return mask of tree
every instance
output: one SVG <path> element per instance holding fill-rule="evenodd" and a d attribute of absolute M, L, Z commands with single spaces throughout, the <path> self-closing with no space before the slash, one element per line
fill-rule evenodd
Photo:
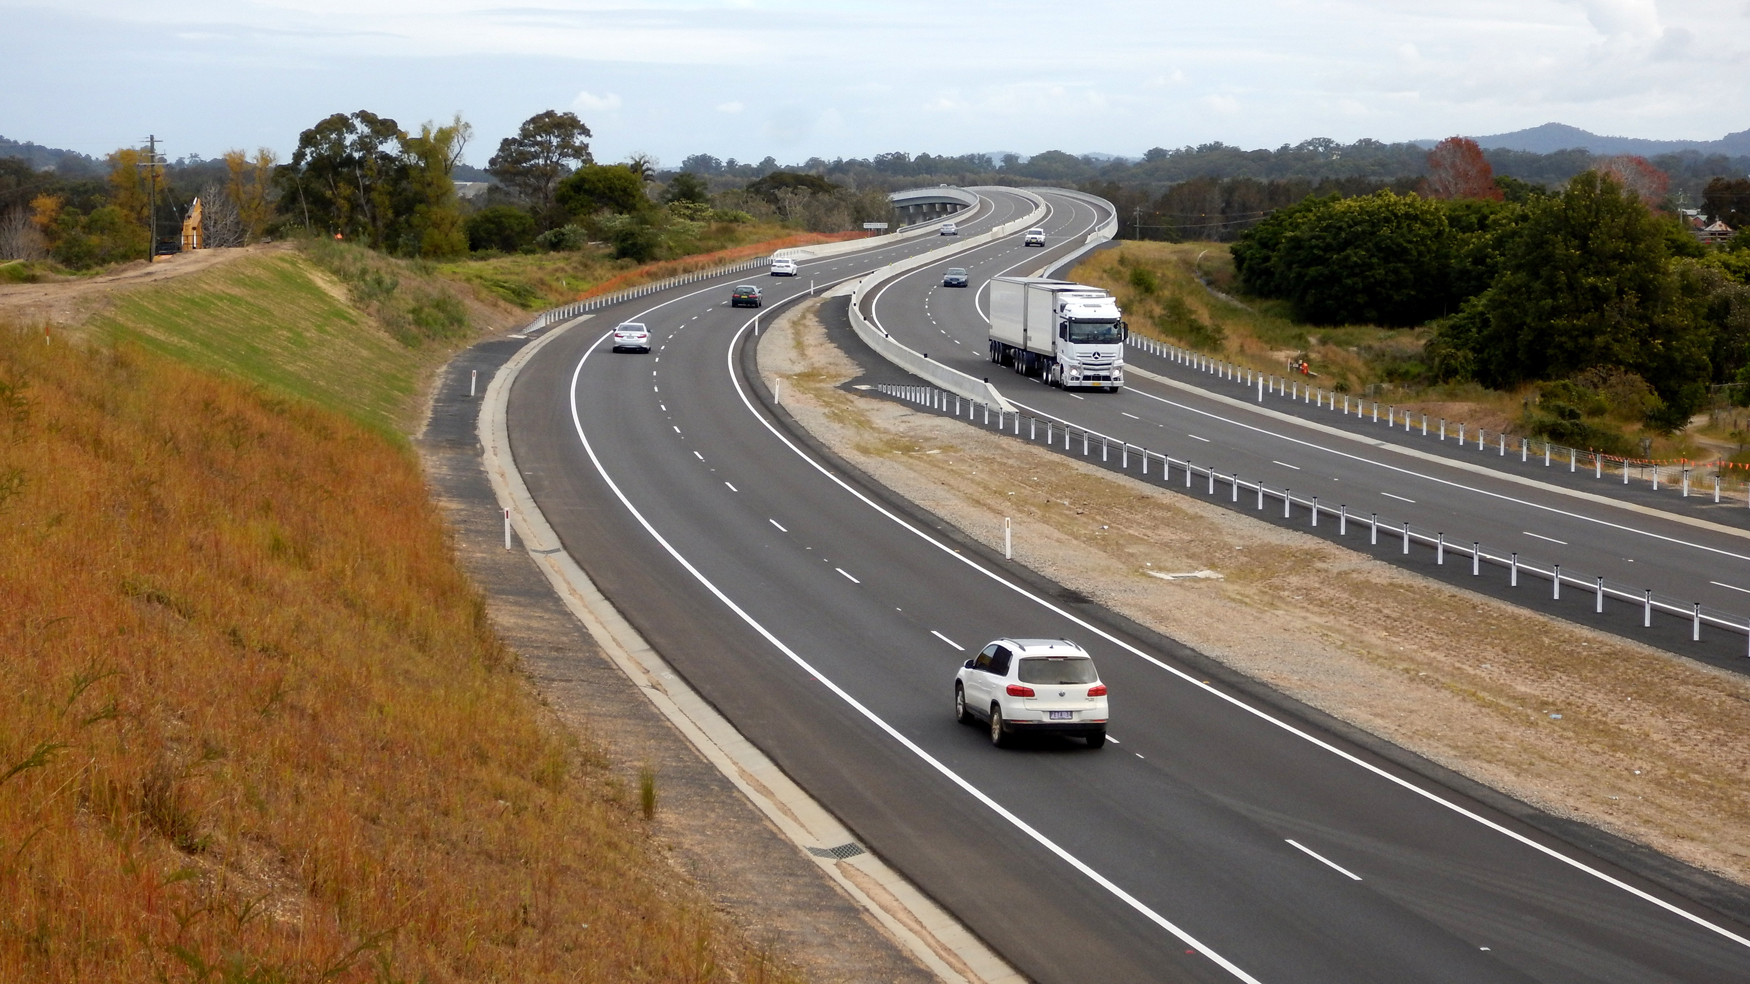
<path fill-rule="evenodd" d="M 1417 325 L 1442 313 L 1450 278 L 1449 225 L 1441 205 L 1415 196 L 1382 191 L 1377 194 L 1343 200 L 1307 215 L 1282 243 L 1278 260 L 1280 285 L 1299 319 L 1318 324 L 1368 323 L 1395 326 Z"/>
<path fill-rule="evenodd" d="M 684 171 L 675 175 L 668 184 L 664 197 L 665 203 L 686 202 L 708 205 L 710 200 L 708 187 L 705 181 L 696 174 Z"/>
<path fill-rule="evenodd" d="M 1593 170 L 1601 174 L 1610 176 L 1626 191 L 1637 195 L 1642 203 L 1653 209 L 1664 208 L 1669 185 L 1669 176 L 1641 156 L 1624 155 L 1607 158 L 1595 164 Z"/>
<path fill-rule="evenodd" d="M 502 139 L 497 152 L 488 160 L 487 170 L 532 206 L 538 221 L 555 220 L 554 209 L 558 184 L 578 167 L 594 163 L 586 139 L 592 136 L 588 127 L 573 113 L 547 110 L 522 122 L 516 135 Z"/>
<path fill-rule="evenodd" d="M 1640 200 L 1609 175 L 1590 170 L 1574 177 L 1562 195 L 1534 202 L 1504 257 L 1500 277 L 1445 326 L 1431 347 L 1437 360 L 1457 371 L 1467 370 L 1486 385 L 1505 389 L 1527 381 L 1559 379 L 1592 367 L 1619 367 L 1635 373 L 1651 384 L 1663 401 L 1659 424 L 1685 418 L 1706 396 L 1710 339 L 1697 313 L 1698 299 L 1686 291 L 1670 268 L 1663 224 Z"/>
<path fill-rule="evenodd" d="M 582 216 L 604 209 L 617 213 L 634 213 L 642 210 L 650 204 L 644 193 L 642 178 L 623 165 L 587 165 L 560 181 L 554 196 L 555 203 L 569 215 Z"/>
<path fill-rule="evenodd" d="M 400 142 L 405 138 L 395 121 L 362 110 L 351 115 L 334 114 L 302 133 L 290 163 L 276 170 L 276 181 L 281 187 L 281 210 L 302 221 L 306 228 L 362 241 L 379 249 L 387 243 L 396 218 L 394 206 L 395 191 L 406 180 Z"/>
<path fill-rule="evenodd" d="M 237 245 L 258 241 L 264 234 L 272 213 L 270 197 L 272 175 L 277 159 L 273 151 L 264 147 L 258 149 L 253 160 L 242 150 L 227 150 L 223 158 L 228 174 L 224 191 L 241 226 L 241 242 L 235 244 L 208 241 L 208 246 Z M 208 208 L 216 206 L 218 202 L 208 199 L 204 205 Z"/>
<path fill-rule="evenodd" d="M 472 128 L 457 114 L 449 125 L 439 127 L 429 122 L 422 125 L 420 134 L 403 139 L 403 149 L 407 162 L 407 195 L 411 202 L 402 252 L 430 259 L 454 257 L 467 252 L 469 243 L 465 233 L 452 174 L 472 133 Z"/>
<path fill-rule="evenodd" d="M 693 154 L 683 159 L 680 170 L 684 173 L 703 175 L 712 175 L 724 173 L 724 164 L 720 159 L 708 154 Z"/>
<path fill-rule="evenodd" d="M 532 242 L 538 231 L 535 221 L 527 211 L 511 205 L 495 205 L 482 209 L 467 219 L 465 228 L 470 248 L 476 251 L 496 250 L 508 253 L 517 251 Z"/>
<path fill-rule="evenodd" d="M 1731 179 L 1722 177 L 1714 177 L 1703 191 L 1702 213 L 1711 221 L 1722 221 L 1735 230 L 1740 230 L 1750 225 L 1750 178 Z"/>
<path fill-rule="evenodd" d="M 779 203 L 779 193 L 785 190 L 798 190 L 805 193 L 830 194 L 840 187 L 819 175 L 785 171 L 773 171 L 750 183 L 745 189 L 749 194 L 756 195 L 775 205 Z"/>
<path fill-rule="evenodd" d="M 1441 141 L 1427 155 L 1428 170 L 1427 185 L 1431 197 L 1448 200 L 1469 199 L 1502 200 L 1503 192 L 1493 181 L 1492 169 L 1479 146 L 1473 139 L 1454 136 Z"/>

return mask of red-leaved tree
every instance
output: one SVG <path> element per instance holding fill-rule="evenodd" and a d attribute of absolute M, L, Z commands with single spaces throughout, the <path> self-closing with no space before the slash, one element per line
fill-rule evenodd
<path fill-rule="evenodd" d="M 1669 176 L 1654 166 L 1643 157 L 1624 155 L 1605 159 L 1595 164 L 1593 169 L 1601 174 L 1614 178 L 1625 190 L 1635 192 L 1646 206 L 1656 210 L 1664 207 L 1669 185 Z"/>
<path fill-rule="evenodd" d="M 1472 139 L 1455 136 L 1443 140 L 1430 151 L 1427 157 L 1429 172 L 1426 182 L 1427 193 L 1432 197 L 1440 199 L 1475 199 L 1502 200 L 1502 191 L 1494 185 L 1491 167 L 1478 144 Z"/>

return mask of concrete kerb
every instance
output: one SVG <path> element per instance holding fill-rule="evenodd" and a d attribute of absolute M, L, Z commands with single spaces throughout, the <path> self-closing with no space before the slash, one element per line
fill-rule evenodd
<path fill-rule="evenodd" d="M 803 790 L 690 687 L 618 612 L 565 550 L 523 482 L 511 452 L 506 411 L 510 389 L 520 371 L 546 344 L 590 316 L 564 321 L 524 347 L 502 367 L 487 387 L 478 425 L 485 469 L 501 507 L 510 510 L 515 533 L 562 601 L 614 663 L 696 749 L 749 799 L 778 829 L 940 980 L 968 984 L 1024 984 L 1025 978 L 948 913 L 871 852 L 844 859 L 814 855 L 809 848 L 824 849 L 856 842 L 849 829 Z"/>
<path fill-rule="evenodd" d="M 1036 206 L 1028 215 L 1004 224 L 978 236 L 890 264 L 862 278 L 851 297 L 850 319 L 853 330 L 870 348 L 904 370 L 929 380 L 942 388 L 965 398 L 999 407 L 1005 412 L 1014 412 L 1014 408 L 994 385 L 929 359 L 887 335 L 868 322 L 861 310 L 861 302 L 869 290 L 899 275 L 995 240 L 1029 226 L 1042 217 L 1047 206 L 1037 194 L 1019 189 L 1003 189 L 1030 198 Z"/>

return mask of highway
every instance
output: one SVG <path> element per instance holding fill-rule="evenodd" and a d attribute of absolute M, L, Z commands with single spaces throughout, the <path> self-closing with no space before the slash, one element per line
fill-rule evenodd
<path fill-rule="evenodd" d="M 1634 496 L 1618 500 L 1616 483 L 1574 478 L 1558 483 L 1525 465 L 1518 476 L 1502 470 L 1494 444 L 1484 453 L 1458 453 L 1455 420 L 1447 444 L 1358 417 L 1270 396 L 1258 404 L 1256 390 L 1130 347 L 1125 355 L 1132 365 L 1189 385 L 1176 388 L 1134 373 L 1121 393 L 1061 391 L 988 362 L 985 350 L 987 278 L 1035 272 L 1039 251 L 1017 247 L 982 250 L 978 262 L 952 261 L 973 273 L 973 289 L 942 287 L 943 261 L 895 278 L 868 297 L 868 317 L 894 337 L 971 376 L 990 378 L 1011 402 L 1031 415 L 1102 434 L 1197 466 L 1199 490 L 1204 468 L 1279 492 L 1289 490 L 1301 504 L 1295 524 L 1310 529 L 1310 498 L 1395 532 L 1408 523 L 1413 531 L 1505 558 L 1516 553 L 1524 566 L 1563 572 L 1635 596 L 1654 588 L 1660 597 L 1743 626 L 1750 625 L 1750 534 L 1737 527 L 1746 509 L 1656 500 L 1633 485 Z M 1750 634 L 1707 626 L 1696 643 L 1689 619 L 1655 613 L 1655 626 L 1643 630 L 1643 605 L 1606 597 L 1604 614 L 1596 613 L 1593 590 L 1567 585 L 1565 604 L 1556 604 L 1549 582 L 1525 578 L 1511 591 L 1506 570 L 1485 568 L 1473 582 L 1452 557 L 1443 571 L 1433 571 L 1432 551 L 1418 546 L 1407 562 L 1396 549 L 1402 537 L 1385 532 L 1375 555 L 1534 607 L 1741 672 L 1750 669 Z M 1095 224 L 1093 209 L 1085 201 L 1045 193 L 1061 238 Z M 1280 498 L 1259 510 L 1255 496 L 1244 492 L 1234 506 L 1228 485 L 1218 483 L 1214 498 L 1238 509 L 1280 520 Z M 1364 525 L 1350 524 L 1347 541 L 1361 550 L 1373 546 Z M 1489 467 L 1459 465 L 1485 458 Z"/>
<path fill-rule="evenodd" d="M 751 380 L 752 313 L 727 307 L 729 279 L 649 296 L 568 329 L 524 369 L 510 395 L 509 430 L 520 472 L 566 549 L 653 646 L 752 741 L 882 855 L 1034 980 L 1331 982 L 1714 981 L 1750 979 L 1750 931 L 1324 727 L 1291 705 L 1224 682 L 1201 657 L 1019 571 L 808 447 Z M 1114 743 L 1099 751 L 1047 738 L 1015 751 L 993 749 L 978 730 L 954 724 L 950 703 L 953 669 L 990 637 L 1071 637 L 1093 653 L 1112 692 Z M 973 289 L 942 297 L 919 274 L 872 299 L 884 326 L 926 352 L 986 366 Z M 1025 405 L 1110 415 L 1162 433 L 1143 443 L 1163 448 L 1167 420 L 1195 420 L 1211 445 L 1275 440 L 1204 416 L 1181 394 L 1075 396 L 998 379 Z M 762 277 L 769 304 L 941 243 L 926 236 L 882 251 L 806 263 L 795 282 Z M 943 265 L 967 266 L 978 280 L 1041 255 L 1008 238 Z M 1050 195 L 1054 255 L 1098 219 L 1088 204 Z M 643 320 L 658 346 L 650 355 L 612 354 L 602 341 L 616 320 Z M 969 234 L 1028 211 L 1020 197 L 985 188 L 980 212 L 960 224 Z M 1327 451 L 1264 451 L 1304 471 Z"/>

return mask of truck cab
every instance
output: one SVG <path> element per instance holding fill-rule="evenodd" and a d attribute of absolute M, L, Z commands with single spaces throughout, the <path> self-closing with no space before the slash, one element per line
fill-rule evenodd
<path fill-rule="evenodd" d="M 1057 387 L 1119 390 L 1124 384 L 1124 342 L 1128 332 L 1115 298 L 1101 288 L 1045 278 L 998 277 L 991 280 L 990 323 L 990 359 Z"/>
<path fill-rule="evenodd" d="M 1123 386 L 1123 347 L 1126 329 L 1114 298 L 1102 291 L 1082 293 L 1064 293 L 1058 314 L 1055 359 L 1045 370 L 1045 381 L 1059 387 L 1109 387 L 1117 389 Z"/>

